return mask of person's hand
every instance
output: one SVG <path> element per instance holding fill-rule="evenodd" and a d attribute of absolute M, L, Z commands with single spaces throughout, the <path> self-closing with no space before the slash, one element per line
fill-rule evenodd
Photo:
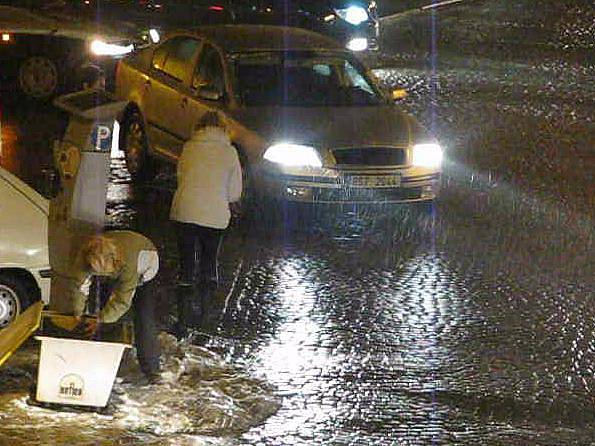
<path fill-rule="evenodd" d="M 232 214 L 233 217 L 236 218 L 240 217 L 242 213 L 242 207 L 239 201 L 238 202 L 234 202 L 230 203 L 230 210 Z"/>
<path fill-rule="evenodd" d="M 98 329 L 100 324 L 98 319 L 96 318 L 89 318 L 84 321 L 84 332 L 87 337 L 92 338 L 95 333 L 96 333 Z"/>

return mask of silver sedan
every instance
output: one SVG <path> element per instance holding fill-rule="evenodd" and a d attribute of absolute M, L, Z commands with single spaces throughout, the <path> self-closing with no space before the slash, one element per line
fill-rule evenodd
<path fill-rule="evenodd" d="M 245 25 L 204 27 L 197 31 L 178 33 L 168 37 L 160 44 L 127 58 L 119 67 L 116 81 L 118 97 L 129 103 L 122 121 L 121 141 L 131 172 L 138 177 L 147 177 L 153 156 L 176 161 L 184 141 L 188 140 L 199 117 L 208 110 L 217 110 L 226 115 L 251 189 L 260 194 L 292 201 L 320 203 L 380 202 L 391 203 L 433 200 L 438 192 L 443 152 L 439 144 L 414 119 L 395 105 L 390 93 L 383 90 L 369 70 L 351 53 L 343 49 L 340 44 L 324 36 L 296 28 Z"/>

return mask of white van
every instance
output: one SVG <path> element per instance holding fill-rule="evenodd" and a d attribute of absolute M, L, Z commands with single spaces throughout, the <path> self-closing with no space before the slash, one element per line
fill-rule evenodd
<path fill-rule="evenodd" d="M 47 303 L 49 298 L 50 284 L 50 271 L 48 249 L 48 225 L 49 201 L 12 174 L 0 167 L 0 329 L 12 322 L 20 312 L 37 300 L 41 299 Z"/>

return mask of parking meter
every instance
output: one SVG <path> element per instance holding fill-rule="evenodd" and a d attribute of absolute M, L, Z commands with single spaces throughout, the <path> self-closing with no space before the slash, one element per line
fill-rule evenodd
<path fill-rule="evenodd" d="M 105 220 L 110 161 L 112 151 L 117 150 L 119 127 L 117 120 L 127 103 L 115 101 L 112 95 L 104 91 L 96 90 L 86 90 L 59 97 L 55 100 L 54 104 L 69 114 L 69 124 L 62 139 L 54 143 L 54 161 L 60 180 L 60 190 L 50 203 L 50 216 L 48 228 L 49 258 L 53 274 L 50 298 L 50 308 L 57 312 L 68 312 L 67 291 L 69 269 L 84 239 L 104 229 Z"/>

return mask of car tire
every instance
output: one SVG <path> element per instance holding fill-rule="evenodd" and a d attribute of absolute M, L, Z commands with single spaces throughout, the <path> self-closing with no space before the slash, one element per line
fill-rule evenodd
<path fill-rule="evenodd" d="M 248 164 L 247 159 L 242 149 L 236 146 L 236 148 L 242 171 L 242 195 L 240 203 L 240 211 L 241 219 L 250 221 L 253 217 L 261 212 L 262 201 L 254 186 L 253 176 L 254 177 L 252 170 Z"/>
<path fill-rule="evenodd" d="M 53 58 L 43 55 L 36 55 L 25 58 L 19 65 L 18 78 L 19 89 L 29 98 L 37 100 L 45 100 L 55 96 L 59 90 L 61 81 L 61 74 L 59 69 L 59 65 Z"/>
<path fill-rule="evenodd" d="M 241 201 L 243 211 L 253 207 L 257 205 L 257 198 L 256 193 L 253 182 L 253 176 L 252 172 L 250 168 L 241 155 L 240 160 L 242 172 L 242 201 Z"/>
<path fill-rule="evenodd" d="M 15 277 L 7 275 L 0 275 L 0 329 L 4 328 L 10 324 L 14 319 L 32 303 L 31 295 L 27 286 L 23 281 Z"/>
<path fill-rule="evenodd" d="M 143 120 L 138 111 L 133 111 L 125 118 L 121 133 L 120 145 L 125 155 L 126 166 L 133 180 L 142 182 L 152 179 L 154 175 L 154 162 L 148 154 L 148 143 Z"/>
<path fill-rule="evenodd" d="M 281 219 L 281 208 L 278 202 L 272 198 L 268 196 L 255 185 L 255 173 L 250 167 L 245 156 L 239 148 L 238 153 L 242 170 L 242 180 L 243 186 L 242 197 L 240 203 L 240 222 L 249 226 L 254 226 L 260 228 L 273 228 L 278 224 Z"/>

